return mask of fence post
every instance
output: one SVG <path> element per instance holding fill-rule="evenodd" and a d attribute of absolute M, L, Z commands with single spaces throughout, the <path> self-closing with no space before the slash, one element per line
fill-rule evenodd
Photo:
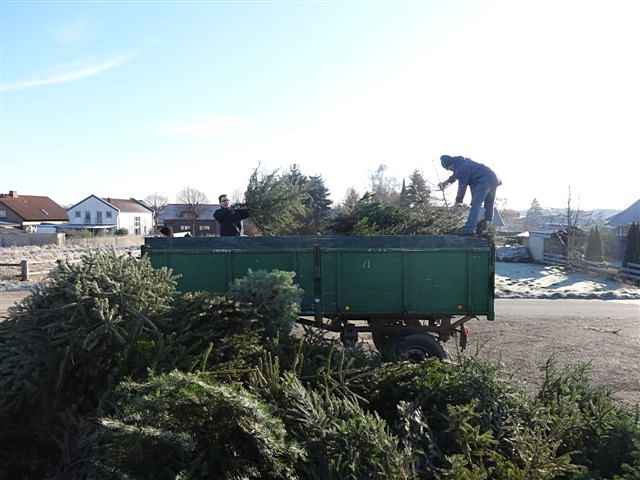
<path fill-rule="evenodd" d="M 29 279 L 29 268 L 28 261 L 24 259 L 20 261 L 21 271 L 21 280 L 24 281 L 28 281 Z"/>

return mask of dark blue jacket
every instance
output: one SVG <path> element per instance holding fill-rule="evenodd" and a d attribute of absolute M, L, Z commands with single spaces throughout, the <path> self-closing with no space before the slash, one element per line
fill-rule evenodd
<path fill-rule="evenodd" d="M 472 193 L 475 186 L 486 185 L 492 188 L 496 188 L 500 183 L 499 179 L 493 171 L 488 167 L 484 165 L 466 158 L 460 157 L 456 157 L 451 161 L 451 166 L 453 173 L 448 180 L 449 184 L 458 181 L 458 190 L 456 198 L 457 204 L 463 201 L 468 186 L 471 187 Z"/>

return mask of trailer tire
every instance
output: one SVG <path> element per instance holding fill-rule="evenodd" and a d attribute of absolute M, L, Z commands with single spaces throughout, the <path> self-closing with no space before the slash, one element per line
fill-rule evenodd
<path fill-rule="evenodd" d="M 382 334 L 374 330 L 371 335 L 372 336 L 372 340 L 377 350 L 381 352 L 389 347 L 391 343 L 391 336 Z"/>
<path fill-rule="evenodd" d="M 427 334 L 416 334 L 398 338 L 395 343 L 395 351 L 396 357 L 400 360 L 407 360 L 419 362 L 432 358 L 436 358 L 440 360 L 446 360 L 448 356 L 446 351 L 440 342 L 433 335 Z"/>
<path fill-rule="evenodd" d="M 392 337 L 374 331 L 372 334 L 372 338 L 374 345 L 380 354 L 384 361 L 394 361 L 396 358 L 395 349 L 395 345 Z"/>

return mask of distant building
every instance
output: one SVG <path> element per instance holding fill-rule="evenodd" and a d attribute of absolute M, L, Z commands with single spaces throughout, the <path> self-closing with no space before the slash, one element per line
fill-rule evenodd
<path fill-rule="evenodd" d="M 535 262 L 542 263 L 544 260 L 545 247 L 545 243 L 553 236 L 553 232 L 545 231 L 533 231 L 529 232 L 525 232 L 527 235 L 525 243 L 529 250 L 531 257 Z"/>
<path fill-rule="evenodd" d="M 610 226 L 615 228 L 618 237 L 625 237 L 632 223 L 640 223 L 640 200 L 638 200 L 628 208 L 619 213 L 608 218 L 607 222 Z"/>
<path fill-rule="evenodd" d="M 113 232 L 119 229 L 126 229 L 130 235 L 146 235 L 152 232 L 153 224 L 153 214 L 152 210 L 136 199 L 120 199 L 107 197 L 102 198 L 95 195 L 91 195 L 67 209 L 69 224 L 65 228 L 88 230 L 96 232 L 101 231 Z"/>
<path fill-rule="evenodd" d="M 494 207 L 494 212 L 492 224 L 494 225 L 497 230 L 503 230 L 506 228 L 506 224 L 500 212 L 497 208 Z"/>
<path fill-rule="evenodd" d="M 0 194 L 0 224 L 7 224 L 16 226 L 28 232 L 35 232 L 39 225 L 46 224 L 54 225 L 61 224 L 68 222 L 68 217 L 65 209 L 46 196 L 20 195 L 15 191 L 9 191 L 9 194 Z"/>
<path fill-rule="evenodd" d="M 220 204 L 201 204 L 196 219 L 188 205 L 182 204 L 168 204 L 158 213 L 158 225 L 169 227 L 176 233 L 190 232 L 194 236 L 214 236 L 219 235 L 219 225 L 213 216 L 215 211 L 220 208 Z M 195 233 L 193 230 L 195 224 Z"/>

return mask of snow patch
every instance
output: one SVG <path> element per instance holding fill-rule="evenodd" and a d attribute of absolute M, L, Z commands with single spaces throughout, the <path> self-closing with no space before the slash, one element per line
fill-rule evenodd
<path fill-rule="evenodd" d="M 495 292 L 496 298 L 553 299 L 561 298 L 574 299 L 640 300 L 640 288 L 629 285 L 593 274 L 581 272 L 567 272 L 560 267 L 531 264 L 496 262 L 496 279 Z"/>

